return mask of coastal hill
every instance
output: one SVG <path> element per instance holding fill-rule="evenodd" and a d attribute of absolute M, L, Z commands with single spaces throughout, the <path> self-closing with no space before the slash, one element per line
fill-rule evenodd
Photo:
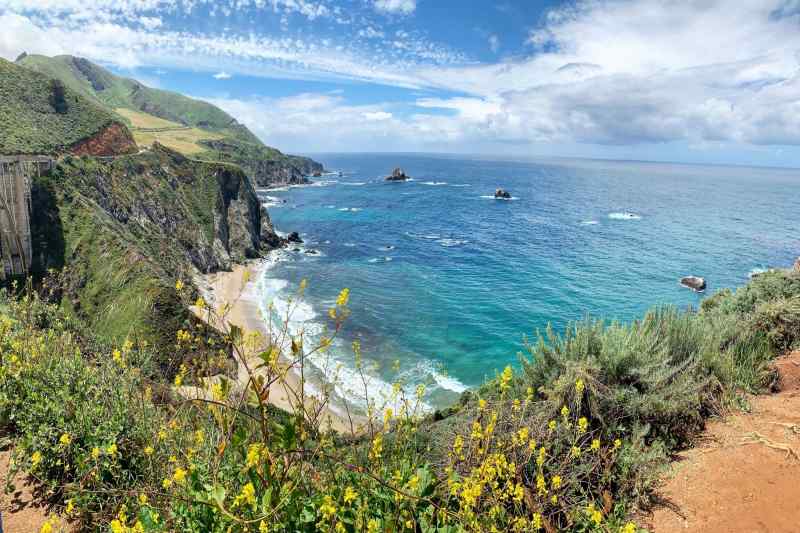
<path fill-rule="evenodd" d="M 173 92 L 148 87 L 133 79 L 118 76 L 86 59 L 67 55 L 51 57 L 24 54 L 17 59 L 17 64 L 58 80 L 75 94 L 79 94 L 124 122 L 131 128 L 137 143 L 147 147 L 155 141 L 193 158 L 234 163 L 242 167 L 256 185 L 263 187 L 307 182 L 306 177 L 322 169 L 322 165 L 304 157 L 287 155 L 274 148 L 265 145 L 243 125 L 214 105 Z"/>
<path fill-rule="evenodd" d="M 131 153 L 137 150 L 132 136 L 119 117 L 99 103 L 82 97 L 80 93 L 60 81 L 0 59 L 0 132 L 0 154 L 88 153 L 99 155 L 110 155 L 114 153 Z M 91 138 L 102 139 L 102 146 L 94 147 L 85 141 Z"/>
<path fill-rule="evenodd" d="M 179 300 L 174 287 L 176 279 L 216 271 L 261 254 L 281 244 L 246 172 L 236 164 L 191 159 L 155 140 L 149 150 L 140 150 L 123 118 L 71 77 L 57 78 L 0 59 L 0 155 L 34 154 L 53 157 L 54 165 L 49 172 L 30 174 L 32 271 L 40 278 L 52 270 L 58 278 L 47 281 L 58 286 L 61 305 L 70 315 L 85 322 L 97 337 L 118 342 L 133 333 L 159 346 L 169 346 L 191 313 Z M 222 133 L 244 139 L 250 134 L 244 129 L 232 127 Z M 21 63 L 37 61 L 37 57 L 27 57 Z"/>

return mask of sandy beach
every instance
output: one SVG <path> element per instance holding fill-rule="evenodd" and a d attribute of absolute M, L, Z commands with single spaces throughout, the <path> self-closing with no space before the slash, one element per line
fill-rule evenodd
<path fill-rule="evenodd" d="M 246 366 L 253 368 L 262 361 L 254 356 L 266 347 L 267 330 L 259 308 L 254 286 L 265 265 L 264 261 L 254 261 L 241 265 L 235 265 L 232 271 L 216 273 L 197 277 L 195 282 L 204 299 L 216 318 L 211 320 L 216 328 L 226 331 L 230 330 L 229 324 L 241 328 L 246 339 L 248 334 L 259 332 L 264 340 L 260 345 L 250 345 L 245 353 L 247 365 L 242 361 L 237 361 L 236 383 L 241 391 L 248 384 L 249 376 Z M 296 366 L 288 369 L 284 378 L 273 385 L 269 395 L 269 403 L 287 411 L 292 412 L 298 403 L 301 381 L 299 370 Z M 330 406 L 326 406 L 321 412 L 322 427 L 329 427 L 337 431 L 348 433 L 358 431 L 358 417 L 352 417 L 352 421 L 333 410 Z M 195 313 L 204 320 L 208 319 L 208 311 L 194 309 Z M 285 369 L 293 363 L 282 356 L 281 361 Z M 308 407 L 312 407 L 313 399 L 309 396 L 305 402 Z M 207 395 L 208 391 L 194 390 L 195 394 Z M 191 390 L 183 390 L 182 394 L 192 394 Z"/>

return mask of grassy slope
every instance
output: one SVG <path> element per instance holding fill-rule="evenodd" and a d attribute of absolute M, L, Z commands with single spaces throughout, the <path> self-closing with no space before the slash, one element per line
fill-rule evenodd
<path fill-rule="evenodd" d="M 12 154 L 19 153 L 48 153 L 60 151 L 95 133 L 117 118 L 114 114 L 100 105 L 81 96 L 67 84 L 63 91 L 63 99 L 58 97 L 58 84 L 48 77 L 0 59 L 0 153 Z"/>
<path fill-rule="evenodd" d="M 129 122 L 136 143 L 141 146 L 151 146 L 155 141 L 188 156 L 197 156 L 208 149 L 199 142 L 209 140 L 218 140 L 223 138 L 223 134 L 210 132 L 196 127 L 190 127 L 144 113 L 125 108 L 118 108 L 114 110 Z"/>

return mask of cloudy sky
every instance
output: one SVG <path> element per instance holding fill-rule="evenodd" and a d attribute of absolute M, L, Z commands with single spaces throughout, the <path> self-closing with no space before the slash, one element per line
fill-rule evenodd
<path fill-rule="evenodd" d="M 238 118 L 269 144 L 290 152 L 353 151 L 421 151 L 542 157 L 546 155 L 677 161 L 800 166 L 800 0 L 312 0 L 0 0 L 0 56 L 13 60 L 20 52 L 81 55 L 152 86 L 175 90 L 213 102 Z"/>

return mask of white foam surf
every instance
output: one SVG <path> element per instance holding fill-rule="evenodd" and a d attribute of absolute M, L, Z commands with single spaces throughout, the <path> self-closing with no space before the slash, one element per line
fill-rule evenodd
<path fill-rule="evenodd" d="M 621 220 L 639 220 L 643 217 L 635 213 L 629 212 L 613 212 L 608 215 L 608 219 Z"/>

